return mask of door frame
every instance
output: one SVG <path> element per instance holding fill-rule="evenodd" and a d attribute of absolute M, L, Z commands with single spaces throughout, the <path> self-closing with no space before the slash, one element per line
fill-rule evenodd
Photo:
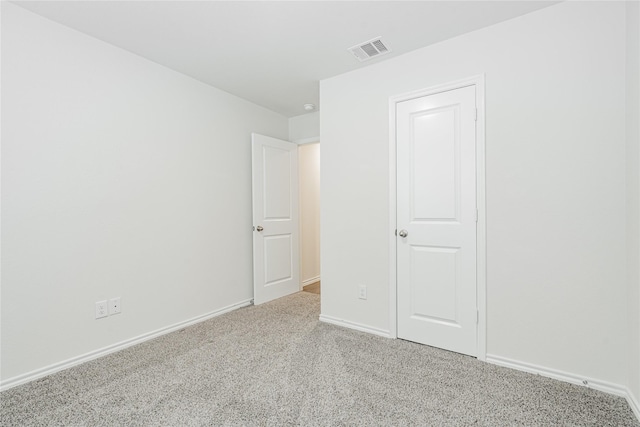
<path fill-rule="evenodd" d="M 396 104 L 408 100 L 475 85 L 476 89 L 476 106 L 477 110 L 476 131 L 476 205 L 478 212 L 478 217 L 476 231 L 476 280 L 478 320 L 477 327 L 477 360 L 486 361 L 486 234 L 486 189 L 485 166 L 485 77 L 483 73 L 475 76 L 401 94 L 389 98 L 389 235 L 389 336 L 397 339 L 397 241 L 396 237 L 397 217 L 397 207 Z"/>

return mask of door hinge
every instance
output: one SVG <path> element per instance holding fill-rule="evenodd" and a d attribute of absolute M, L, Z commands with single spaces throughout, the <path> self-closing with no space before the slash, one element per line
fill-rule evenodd
<path fill-rule="evenodd" d="M 396 228 L 395 230 L 395 236 L 399 235 L 398 234 L 398 230 Z"/>
<path fill-rule="evenodd" d="M 476 319 L 476 324 L 479 324 L 479 310 L 477 310 L 476 313 L 477 314 Z"/>
<path fill-rule="evenodd" d="M 473 120 L 477 121 L 478 117 L 478 110 L 476 107 L 475 112 L 475 119 Z"/>
<path fill-rule="evenodd" d="M 479 214 L 479 212 L 477 208 L 475 211 L 475 222 L 478 222 Z"/>

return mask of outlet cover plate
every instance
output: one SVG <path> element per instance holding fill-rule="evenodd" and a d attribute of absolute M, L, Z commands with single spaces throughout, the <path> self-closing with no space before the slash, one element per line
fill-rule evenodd
<path fill-rule="evenodd" d="M 367 300 L 367 289 L 366 285 L 359 285 L 359 293 L 358 295 L 359 299 Z"/>
<path fill-rule="evenodd" d="M 122 298 L 118 297 L 117 298 L 113 298 L 109 300 L 109 315 L 120 314 L 121 312 L 121 299 Z"/>
<path fill-rule="evenodd" d="M 103 318 L 108 316 L 108 305 L 106 300 L 102 300 L 104 301 L 99 301 L 95 303 L 95 317 L 96 319 Z"/>

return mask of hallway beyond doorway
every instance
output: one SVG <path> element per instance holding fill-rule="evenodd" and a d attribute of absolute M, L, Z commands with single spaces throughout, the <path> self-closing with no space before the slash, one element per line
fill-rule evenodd
<path fill-rule="evenodd" d="M 303 291 L 318 294 L 320 294 L 320 290 L 321 282 L 319 281 L 316 282 L 303 287 Z"/>

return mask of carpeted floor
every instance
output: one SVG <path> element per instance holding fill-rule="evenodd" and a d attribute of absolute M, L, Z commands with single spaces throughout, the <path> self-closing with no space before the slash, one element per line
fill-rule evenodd
<path fill-rule="evenodd" d="M 5 426 L 53 425 L 58 426 L 341 426 L 640 426 L 624 399 L 585 388 L 480 362 L 472 358 L 400 340 L 391 340 L 318 322 L 320 297 L 313 293 L 301 292 L 261 306 L 245 308 L 39 380 L 4 392 L 0 396 L 0 425 Z"/>

